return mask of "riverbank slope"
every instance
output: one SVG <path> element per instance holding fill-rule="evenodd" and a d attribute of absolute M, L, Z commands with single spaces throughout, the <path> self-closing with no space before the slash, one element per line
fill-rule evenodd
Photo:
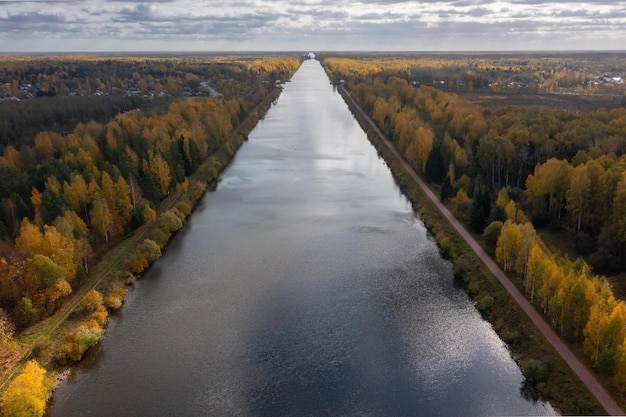
<path fill-rule="evenodd" d="M 256 107 L 250 110 L 242 123 L 231 131 L 228 138 L 188 179 L 187 185 L 178 189 L 162 201 L 156 209 L 155 217 L 110 248 L 101 256 L 97 264 L 93 265 L 79 289 L 73 293 L 55 313 L 36 324 L 26 329 L 15 336 L 12 348 L 14 352 L 10 360 L 3 364 L 0 380 L 0 395 L 4 392 L 12 381 L 30 360 L 34 359 L 48 371 L 47 378 L 59 382 L 77 362 L 72 362 L 67 365 L 59 364 L 59 352 L 60 348 L 82 319 L 85 296 L 95 290 L 106 300 L 112 294 L 121 294 L 117 308 L 122 306 L 125 287 L 132 284 L 149 265 L 145 264 L 140 272 L 132 263 L 137 256 L 140 247 L 147 240 L 155 240 L 156 236 L 163 237 L 163 224 L 175 212 L 180 221 L 180 228 L 206 191 L 213 187 L 219 175 L 228 165 L 234 156 L 236 151 L 247 138 L 247 134 L 265 114 L 282 90 L 279 86 L 272 90 Z M 163 241 L 158 242 L 162 249 L 178 229 L 172 229 Z M 155 262 L 156 258 L 151 258 L 149 263 Z"/>

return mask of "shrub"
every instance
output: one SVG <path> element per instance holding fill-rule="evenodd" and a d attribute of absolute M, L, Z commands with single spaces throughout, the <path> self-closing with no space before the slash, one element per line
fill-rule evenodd
<path fill-rule="evenodd" d="M 74 344 L 70 342 L 66 342 L 58 346 L 55 354 L 55 358 L 58 364 L 62 366 L 66 366 L 71 362 L 70 358 L 74 349 Z"/>
<path fill-rule="evenodd" d="M 128 265 L 132 272 L 136 274 L 142 273 L 149 265 L 151 263 L 157 260 L 162 255 L 160 245 L 152 239 L 145 239 L 137 249 L 134 255 L 130 260 Z"/>
<path fill-rule="evenodd" d="M 168 236 L 175 232 L 179 230 L 183 227 L 183 223 L 181 219 L 176 214 L 172 209 L 170 209 L 161 215 L 158 220 L 158 225 L 161 230 Z"/>
<path fill-rule="evenodd" d="M 136 253 L 130 262 L 130 268 L 133 273 L 138 274 L 142 273 L 148 266 L 149 265 L 148 261 L 145 256 L 139 253 Z"/>
<path fill-rule="evenodd" d="M 480 289 L 480 283 L 476 281 L 471 281 L 468 286 L 469 293 L 474 295 L 478 293 Z"/>
<path fill-rule="evenodd" d="M 99 310 L 103 308 L 103 299 L 101 294 L 96 290 L 91 290 L 84 296 L 81 305 L 81 310 L 88 312 L 94 312 Z"/>
<path fill-rule="evenodd" d="M 519 331 L 512 329 L 514 330 L 508 330 L 503 332 L 501 336 L 502 340 L 506 343 L 510 345 L 514 345 L 515 344 L 521 339 L 521 335 Z"/>
<path fill-rule="evenodd" d="M 158 244 L 154 241 L 150 239 L 145 239 L 142 243 L 139 248 L 139 252 L 146 257 L 149 262 L 153 262 L 160 258 L 162 254 L 161 249 Z"/>
<path fill-rule="evenodd" d="M 97 322 L 99 326 L 100 326 L 104 325 L 108 316 L 108 313 L 106 309 L 103 308 L 96 311 L 92 313 L 91 318 Z"/>
<path fill-rule="evenodd" d="M 206 164 L 208 165 L 203 166 L 199 172 L 199 177 L 208 183 L 213 181 L 217 178 L 218 172 L 221 167 L 218 161 L 213 158 Z"/>
<path fill-rule="evenodd" d="M 494 298 L 490 295 L 486 294 L 480 296 L 476 298 L 476 303 L 477 307 L 480 311 L 484 313 L 488 313 L 492 308 L 494 304 Z"/>
<path fill-rule="evenodd" d="M 22 297 L 16 304 L 14 309 L 14 313 L 16 320 L 16 324 L 19 326 L 26 326 L 30 324 L 36 320 L 38 316 L 38 310 L 34 306 L 31 300 L 27 297 Z"/>
<path fill-rule="evenodd" d="M 169 236 L 164 232 L 160 229 L 156 228 L 158 229 L 151 230 L 153 231 L 149 234 L 149 239 L 150 239 L 157 243 L 157 245 L 161 248 L 163 248 L 167 242 L 169 238 Z"/>
<path fill-rule="evenodd" d="M 455 259 L 457 256 L 456 252 L 452 243 L 443 233 L 436 233 L 435 238 L 437 242 L 441 252 L 443 256 L 449 259 Z"/>
<path fill-rule="evenodd" d="M 175 207 L 184 217 L 185 218 L 189 216 L 192 210 L 192 208 L 191 204 L 185 201 L 179 201 L 175 206 Z"/>
<path fill-rule="evenodd" d="M 156 216 L 156 211 L 150 207 L 151 206 L 147 203 L 146 203 L 142 210 L 142 215 L 144 222 L 152 222 L 156 220 L 157 214 Z"/>
<path fill-rule="evenodd" d="M 123 303 L 126 290 L 123 288 L 118 288 L 110 294 L 105 297 L 104 301 L 104 305 L 108 310 L 112 311 L 117 310 L 121 307 Z"/>
<path fill-rule="evenodd" d="M 466 285 L 470 280 L 471 276 L 471 272 L 473 268 L 473 265 L 471 265 L 471 260 L 464 256 L 460 256 L 456 258 L 453 264 L 453 273 L 456 278 L 462 280 Z"/>
<path fill-rule="evenodd" d="M 91 320 L 83 323 L 69 336 L 67 342 L 59 346 L 57 350 L 56 357 L 57 361 L 62 365 L 65 365 L 72 361 L 80 361 L 87 350 L 91 347 L 95 346 L 102 338 L 104 334 L 104 330 L 98 326 L 96 322 Z"/>
<path fill-rule="evenodd" d="M 102 338 L 104 334 L 104 330 L 102 328 L 90 327 L 81 324 L 73 335 L 73 339 L 78 348 L 78 351 L 80 351 L 80 357 L 75 360 L 80 360 L 82 356 L 87 349 L 96 345 Z"/>
<path fill-rule="evenodd" d="M 189 192 L 193 201 L 196 201 L 200 199 L 200 198 L 205 192 L 207 188 L 206 184 L 201 182 L 195 182 L 190 188 Z"/>
<path fill-rule="evenodd" d="M 522 366 L 522 373 L 525 378 L 527 382 L 535 386 L 545 382 L 547 378 L 548 372 L 547 367 L 542 361 L 535 359 L 531 358 L 526 360 L 525 360 Z"/>
<path fill-rule="evenodd" d="M 503 225 L 502 221 L 493 221 L 487 226 L 483 232 L 482 237 L 483 241 L 486 245 L 488 249 L 489 253 L 493 255 L 495 252 L 496 247 Z"/>
<path fill-rule="evenodd" d="M 64 279 L 59 279 L 55 284 L 49 287 L 45 290 L 46 296 L 50 302 L 54 302 L 72 293 L 72 289 L 69 283 Z"/>

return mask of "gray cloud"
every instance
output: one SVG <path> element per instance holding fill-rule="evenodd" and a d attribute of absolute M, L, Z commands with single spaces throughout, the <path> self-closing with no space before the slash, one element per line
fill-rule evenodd
<path fill-rule="evenodd" d="M 218 0 L 209 2 L 194 0 L 48 0 L 45 9 L 41 0 L 25 1 L 0 1 L 0 52 L 52 51 L 60 45 L 67 50 L 111 51 L 121 48 L 125 50 L 170 50 L 182 48 L 192 50 L 361 49 L 429 50 L 568 49 L 621 49 L 626 43 L 626 1 L 570 0 L 566 1 L 512 0 L 350 0 L 341 3 L 329 0 Z"/>

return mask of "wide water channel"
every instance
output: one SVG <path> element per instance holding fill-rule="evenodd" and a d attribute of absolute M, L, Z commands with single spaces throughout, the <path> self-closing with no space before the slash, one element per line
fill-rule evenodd
<path fill-rule="evenodd" d="M 105 416 L 429 416 L 538 415 L 555 414 L 548 404 L 526 400 L 520 393 L 523 379 L 520 370 L 489 324 L 483 321 L 464 291 L 455 287 L 450 263 L 440 257 L 437 247 L 343 101 L 333 88 L 318 61 L 305 61 L 277 101 L 240 150 L 214 193 L 207 194 L 185 227 L 169 245 L 163 256 L 129 292 L 124 310 L 111 320 L 105 340 L 55 393 L 51 415 L 60 417 Z"/>

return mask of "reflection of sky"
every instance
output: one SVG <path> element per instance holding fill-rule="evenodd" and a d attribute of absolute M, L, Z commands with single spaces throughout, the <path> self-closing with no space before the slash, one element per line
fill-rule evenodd
<path fill-rule="evenodd" d="M 347 107 L 328 98 L 325 121 L 308 128 L 322 137 L 300 132 L 298 118 L 311 109 L 299 110 L 297 83 L 307 84 L 306 75 L 333 94 L 318 62 L 306 62 L 266 119 L 255 128 L 224 174 L 216 192 L 207 194 L 182 231 L 169 244 L 162 257 L 137 284 L 123 312 L 123 321 L 115 319 L 108 331 L 99 361 L 92 370 L 55 391 L 60 398 L 54 415 L 66 417 L 90 415 L 97 416 L 176 415 L 297 416 L 534 415 L 546 413 L 542 405 L 529 403 L 518 394 L 522 378 L 511 357 L 462 291 L 453 287 L 451 266 L 441 258 L 434 243 L 394 184 L 390 174 L 365 138 L 343 120 L 350 115 Z M 339 148 L 344 153 L 337 158 L 328 158 Z"/>
<path fill-rule="evenodd" d="M 451 265 L 439 257 L 436 248 L 431 245 L 416 253 L 416 257 L 409 267 L 391 269 L 386 290 L 397 320 L 401 323 L 398 328 L 401 333 L 400 339 L 405 343 L 404 352 L 417 379 L 422 382 L 423 395 L 427 398 L 426 403 L 449 402 L 447 415 L 488 415 L 555 414 L 549 405 L 536 404 L 534 409 L 527 410 L 522 406 L 519 391 L 523 377 L 517 365 L 511 358 L 510 353 L 489 324 L 483 320 L 463 291 L 444 285 L 452 279 Z M 480 398 L 475 397 L 475 392 L 480 392 Z"/>
<path fill-rule="evenodd" d="M 474 50 L 623 49 L 626 39 L 626 3 L 622 1 L 564 0 L 553 1 L 531 0 L 477 0 L 469 1 L 447 0 L 350 0 L 339 2 L 328 0 L 218 0 L 209 2 L 196 0 L 0 0 L 0 52 L 43 51 L 184 51 L 231 50 Z"/>
<path fill-rule="evenodd" d="M 286 90 L 275 107 L 270 110 L 265 121 L 281 131 L 281 138 L 275 138 L 259 129 L 251 132 L 250 143 L 259 142 L 272 158 L 281 158 L 281 164 L 271 169 L 271 175 L 266 175 L 265 168 L 258 166 L 263 173 L 258 180 L 267 182 L 266 187 L 288 187 L 293 190 L 294 199 L 300 194 L 306 194 L 307 199 L 313 196 L 320 201 L 314 206 L 298 207 L 299 214 L 324 217 L 330 220 L 333 216 L 341 214 L 342 208 L 354 206 L 352 195 L 356 190 L 361 196 L 369 189 L 376 190 L 367 203 L 369 206 L 379 204 L 387 205 L 389 198 L 396 198 L 397 192 L 385 166 L 370 145 L 364 150 L 354 144 L 368 143 L 366 136 L 347 109 L 340 95 L 334 92 L 329 82 L 316 84 L 311 88 L 303 78 L 319 76 L 315 71 L 311 74 L 304 68 L 295 75 L 292 82 L 285 85 Z M 333 199 L 327 204 L 319 204 L 327 198 Z M 380 190 L 388 190 L 389 195 L 381 195 Z"/>

